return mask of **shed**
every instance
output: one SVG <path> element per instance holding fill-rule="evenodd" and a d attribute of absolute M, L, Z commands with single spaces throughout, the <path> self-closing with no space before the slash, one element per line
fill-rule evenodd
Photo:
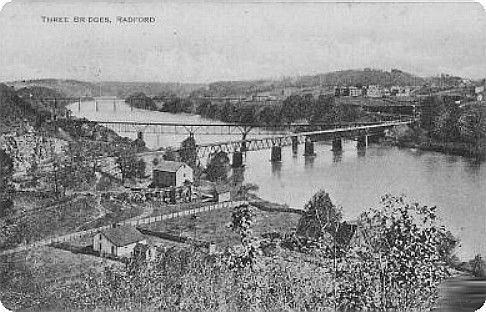
<path fill-rule="evenodd" d="M 98 251 L 102 255 L 108 255 L 118 257 L 131 257 L 135 247 L 138 243 L 146 244 L 147 242 L 144 236 L 138 230 L 131 226 L 126 225 L 122 226 L 117 226 L 106 229 L 99 232 L 93 237 L 93 250 Z"/>
<path fill-rule="evenodd" d="M 219 186 L 218 184 L 213 190 L 213 195 L 216 202 L 223 202 L 230 201 L 231 199 L 231 189 L 229 186 L 223 185 Z"/>
<path fill-rule="evenodd" d="M 161 161 L 153 170 L 153 187 L 179 187 L 183 186 L 187 183 L 193 183 L 194 180 L 193 175 L 193 169 L 189 166 L 183 162 L 169 161 Z"/>

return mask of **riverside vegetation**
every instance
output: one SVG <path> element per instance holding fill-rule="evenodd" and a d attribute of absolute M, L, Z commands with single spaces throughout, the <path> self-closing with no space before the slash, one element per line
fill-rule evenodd
<path fill-rule="evenodd" d="M 486 118 L 484 118 L 486 110 L 484 104 L 474 102 L 459 106 L 451 98 L 436 96 L 426 97 L 422 102 L 422 106 L 420 119 L 420 123 L 402 130 L 397 133 L 397 142 L 399 146 L 412 147 L 417 147 L 423 149 L 459 154 L 465 156 L 471 156 L 480 159 L 485 159 L 486 155 Z"/>
<path fill-rule="evenodd" d="M 228 101 L 218 103 L 205 99 L 188 97 L 182 98 L 172 94 L 158 96 L 151 98 L 142 93 L 135 93 L 125 99 L 128 104 L 138 108 L 173 113 L 196 113 L 206 118 L 218 120 L 225 122 L 251 123 L 274 124 L 289 123 L 301 120 L 305 120 L 310 123 L 319 122 L 333 123 L 361 121 L 377 121 L 378 115 L 364 111 L 361 107 L 346 105 L 340 105 L 335 102 L 334 96 L 320 95 L 317 99 L 310 95 L 292 95 L 282 101 L 262 102 L 246 102 L 236 103 Z"/>

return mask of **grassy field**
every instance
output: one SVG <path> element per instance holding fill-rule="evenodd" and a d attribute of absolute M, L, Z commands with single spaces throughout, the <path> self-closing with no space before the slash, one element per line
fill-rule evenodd
<path fill-rule="evenodd" d="M 228 226 L 231 221 L 232 210 L 224 209 L 212 211 L 198 214 L 196 220 L 191 216 L 189 216 L 162 221 L 147 226 L 148 229 L 187 237 L 194 237 L 196 234 L 196 239 L 215 242 L 219 247 L 225 247 L 234 245 L 240 243 L 240 237 L 231 230 Z M 270 232 L 275 232 L 286 233 L 292 231 L 296 227 L 300 215 L 295 213 L 271 212 L 255 209 L 256 214 L 253 229 L 255 235 L 260 236 L 265 233 Z"/>

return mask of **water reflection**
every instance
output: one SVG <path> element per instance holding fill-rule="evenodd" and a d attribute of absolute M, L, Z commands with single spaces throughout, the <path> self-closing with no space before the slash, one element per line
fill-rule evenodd
<path fill-rule="evenodd" d="M 305 162 L 304 166 L 305 166 L 306 169 L 312 169 L 314 167 L 314 163 L 316 156 L 304 156 Z"/>
<path fill-rule="evenodd" d="M 282 162 L 271 162 L 271 165 L 272 175 L 277 177 L 280 178 L 281 174 Z"/>
<path fill-rule="evenodd" d="M 475 159 L 465 159 L 464 166 L 464 170 L 470 175 L 476 177 L 476 176 L 480 176 L 481 170 L 481 162 L 479 159 L 473 158 Z"/>
<path fill-rule="evenodd" d="M 343 157 L 343 153 L 342 150 L 334 150 L 332 151 L 333 155 L 333 161 L 334 163 L 341 162 Z"/>
<path fill-rule="evenodd" d="M 365 147 L 361 147 L 357 149 L 357 156 L 360 157 L 365 157 L 366 155 L 366 149 Z"/>

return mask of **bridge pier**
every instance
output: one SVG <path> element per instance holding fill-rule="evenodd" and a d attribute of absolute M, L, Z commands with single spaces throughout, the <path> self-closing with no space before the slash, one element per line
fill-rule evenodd
<path fill-rule="evenodd" d="M 95 111 L 98 112 L 99 111 L 98 104 L 98 103 L 95 99 Z"/>
<path fill-rule="evenodd" d="M 292 150 L 293 154 L 297 154 L 298 150 L 298 137 L 296 136 L 292 136 L 291 138 L 292 146 Z"/>
<path fill-rule="evenodd" d="M 360 149 L 366 148 L 368 144 L 368 140 L 366 135 L 362 136 L 359 136 L 357 139 L 357 148 Z"/>
<path fill-rule="evenodd" d="M 137 134 L 137 138 L 138 140 L 142 140 L 143 142 L 144 136 L 142 131 L 138 131 Z"/>
<path fill-rule="evenodd" d="M 342 139 L 340 138 L 334 138 L 332 142 L 332 151 L 342 151 Z"/>
<path fill-rule="evenodd" d="M 281 147 L 279 146 L 274 145 L 271 149 L 271 161 L 274 162 L 280 162 L 281 160 Z"/>
<path fill-rule="evenodd" d="M 116 112 L 116 100 L 114 100 L 113 103 L 113 111 Z"/>
<path fill-rule="evenodd" d="M 243 167 L 243 153 L 240 151 L 235 151 L 232 156 L 232 167 L 235 168 L 239 168 Z"/>
<path fill-rule="evenodd" d="M 314 151 L 314 142 L 311 141 L 309 137 L 306 137 L 304 152 L 304 156 L 314 156 L 316 155 Z"/>
<path fill-rule="evenodd" d="M 81 110 L 81 98 L 79 98 L 78 103 L 78 112 L 82 111 Z"/>

